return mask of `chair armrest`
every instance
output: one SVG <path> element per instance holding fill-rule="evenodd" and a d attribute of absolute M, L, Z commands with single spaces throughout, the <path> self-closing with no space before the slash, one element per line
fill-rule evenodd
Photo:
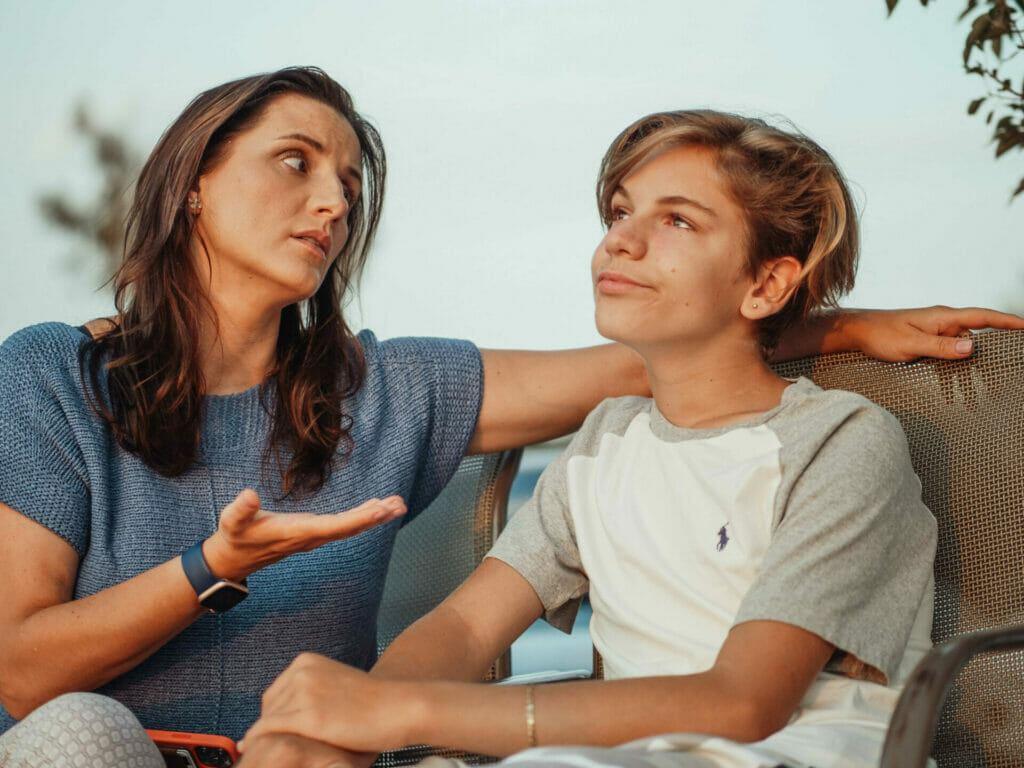
<path fill-rule="evenodd" d="M 945 641 L 932 649 L 918 664 L 909 678 L 899 699 L 888 730 L 879 768 L 925 768 L 930 753 L 940 711 L 954 680 L 964 666 L 975 656 L 985 652 L 1024 649 L 1024 625 L 1016 625 L 965 634 Z"/>

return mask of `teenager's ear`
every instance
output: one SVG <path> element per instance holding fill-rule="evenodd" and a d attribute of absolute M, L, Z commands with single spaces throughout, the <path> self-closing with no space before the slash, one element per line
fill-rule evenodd
<path fill-rule="evenodd" d="M 797 287 L 802 270 L 802 264 L 793 256 L 783 256 L 765 263 L 759 268 L 757 277 L 746 294 L 740 309 L 743 316 L 751 320 L 759 320 L 770 316 L 780 311 L 785 305 Z"/>

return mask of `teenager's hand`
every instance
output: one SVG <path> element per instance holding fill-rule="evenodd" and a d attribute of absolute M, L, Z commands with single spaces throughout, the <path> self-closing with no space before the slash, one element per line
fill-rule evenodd
<path fill-rule="evenodd" d="M 316 654 L 304 653 L 298 656 L 265 691 L 262 700 L 261 716 L 245 735 L 242 748 L 248 753 L 254 740 L 273 734 L 291 734 L 322 741 L 357 753 L 399 748 L 407 745 L 407 733 L 415 703 L 409 694 L 414 684 L 378 679 L 363 671 Z"/>
<path fill-rule="evenodd" d="M 349 752 L 315 741 L 289 734 L 270 734 L 246 740 L 244 753 L 240 762 L 235 764 L 237 768 L 368 768 L 376 758 L 376 753 L 357 753 Z"/>
<path fill-rule="evenodd" d="M 966 335 L 972 330 L 987 328 L 1024 329 L 1024 319 L 1016 315 L 983 308 L 952 308 L 941 305 L 927 308 L 892 310 L 847 310 L 841 313 L 838 323 L 841 331 L 848 339 L 849 348 L 855 348 L 874 358 L 887 361 L 908 361 L 923 357 L 946 359 L 959 359 L 968 357 L 973 351 L 973 341 Z"/>
<path fill-rule="evenodd" d="M 217 531 L 204 542 L 203 552 L 211 571 L 220 578 L 239 580 L 260 569 L 295 553 L 314 549 L 328 542 L 350 537 L 402 515 L 407 510 L 403 500 L 397 496 L 370 500 L 350 510 L 331 514 L 320 515 L 309 513 L 275 513 L 261 508 L 259 497 L 253 490 L 245 489 L 222 510 Z"/>

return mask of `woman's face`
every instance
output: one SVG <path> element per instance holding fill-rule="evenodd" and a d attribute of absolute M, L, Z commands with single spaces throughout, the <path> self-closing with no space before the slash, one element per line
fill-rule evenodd
<path fill-rule="evenodd" d="M 347 213 L 360 192 L 361 153 L 358 138 L 349 123 L 332 107 L 306 96 L 286 92 L 271 101 L 253 126 L 231 138 L 215 166 L 199 178 L 198 194 L 203 207 L 197 216 L 192 255 L 200 274 L 208 278 L 211 296 L 219 304 L 238 301 L 251 308 L 279 308 L 314 295 L 348 237 Z"/>

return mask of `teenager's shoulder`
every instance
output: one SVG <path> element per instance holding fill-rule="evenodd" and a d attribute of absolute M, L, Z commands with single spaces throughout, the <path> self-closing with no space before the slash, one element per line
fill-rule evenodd
<path fill-rule="evenodd" d="M 607 435 L 622 436 L 638 416 L 649 414 L 653 403 L 652 399 L 638 396 L 622 396 L 603 400 L 590 412 L 573 438 L 566 452 L 569 455 L 595 455 L 599 449 L 602 439 Z"/>
<path fill-rule="evenodd" d="M 905 434 L 898 420 L 891 413 L 860 394 L 838 389 L 823 389 L 807 379 L 800 379 L 787 389 L 786 401 L 789 406 L 782 409 L 770 425 L 784 444 L 821 444 L 827 441 L 834 445 L 846 445 L 846 450 L 876 455 L 879 460 L 905 454 L 908 450 Z"/>

